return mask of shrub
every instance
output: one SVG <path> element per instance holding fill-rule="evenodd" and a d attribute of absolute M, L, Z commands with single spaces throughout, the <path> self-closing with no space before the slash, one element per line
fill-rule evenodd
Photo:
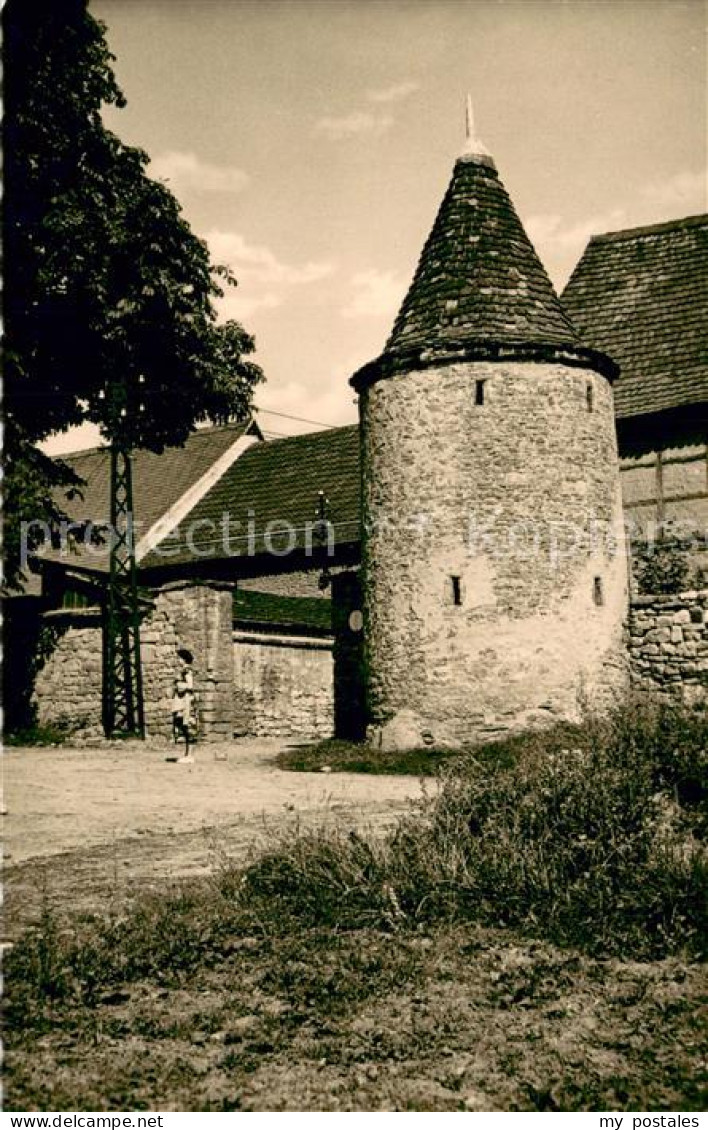
<path fill-rule="evenodd" d="M 691 570 L 683 545 L 669 542 L 648 546 L 635 558 L 634 569 L 638 590 L 641 595 L 666 595 L 679 593 L 689 587 Z"/>
<path fill-rule="evenodd" d="M 563 731 L 530 737 L 514 765 L 503 759 L 482 763 L 472 755 L 456 764 L 436 797 L 402 821 L 386 841 L 369 843 L 357 835 L 310 834 L 267 854 L 246 876 L 249 891 L 288 914 L 345 928 L 376 923 L 388 926 L 447 918 L 514 926 L 598 953 L 628 953 L 646 958 L 682 948 L 699 951 L 707 924 L 706 797 L 708 793 L 708 716 L 670 708 L 640 712 L 628 707 L 606 722 L 591 720 L 576 734 L 571 748 Z"/>
<path fill-rule="evenodd" d="M 52 746 L 70 743 L 72 736 L 91 722 L 89 718 L 70 719 L 64 718 L 51 723 L 43 724 L 35 723 L 28 727 L 15 730 L 6 734 L 4 738 L 6 745 L 27 747 L 36 746 Z"/>

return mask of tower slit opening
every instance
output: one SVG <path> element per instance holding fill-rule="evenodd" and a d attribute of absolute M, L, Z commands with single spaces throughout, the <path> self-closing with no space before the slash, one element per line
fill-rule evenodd
<path fill-rule="evenodd" d="M 604 605 L 604 591 L 602 578 L 599 576 L 595 576 L 593 584 L 593 599 L 596 606 L 601 607 Z"/>
<path fill-rule="evenodd" d="M 593 385 L 589 382 L 586 386 L 586 400 L 587 412 L 592 413 L 594 409 L 594 392 Z"/>

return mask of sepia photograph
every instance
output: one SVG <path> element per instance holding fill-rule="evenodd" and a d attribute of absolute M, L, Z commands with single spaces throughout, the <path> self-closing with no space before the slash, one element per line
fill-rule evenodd
<path fill-rule="evenodd" d="M 8 1126 L 180 1130 L 208 1113 L 467 1113 L 489 1129 L 548 1113 L 601 1130 L 699 1130 L 708 1101 L 708 16 L 704 0 L 5 0 L 2 11 L 3 73 L 3 928 L 3 1104 Z"/>

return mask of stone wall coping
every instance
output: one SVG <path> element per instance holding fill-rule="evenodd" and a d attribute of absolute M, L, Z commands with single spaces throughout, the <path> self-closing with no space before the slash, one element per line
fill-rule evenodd
<path fill-rule="evenodd" d="M 647 551 L 652 554 L 660 550 L 677 550 L 697 552 L 703 552 L 708 551 L 708 534 L 704 534 L 698 526 L 693 534 L 673 537 L 670 533 L 664 533 L 659 541 L 638 536 L 632 539 L 633 548 L 640 553 Z M 682 456 L 680 461 L 685 461 L 694 457 Z M 629 463 L 629 458 L 625 457 Z"/>
<path fill-rule="evenodd" d="M 274 645 L 280 647 L 288 647 L 303 650 L 316 650 L 333 651 L 334 637 L 283 636 L 264 633 L 245 631 L 233 631 L 233 643 L 259 644 Z"/>
<path fill-rule="evenodd" d="M 51 609 L 47 610 L 42 613 L 42 619 L 46 621 L 66 621 L 72 626 L 79 626 L 83 620 L 89 624 L 100 623 L 102 615 L 102 610 L 100 606 L 89 606 L 81 608 L 67 608 Z"/>
<path fill-rule="evenodd" d="M 688 603 L 708 603 L 708 588 L 697 590 L 688 590 L 674 594 L 652 594 L 632 597 L 630 603 L 630 609 L 658 606 L 664 609 L 681 608 Z"/>
<path fill-rule="evenodd" d="M 213 580 L 209 580 L 197 578 L 190 578 L 166 582 L 160 586 L 155 586 L 152 590 L 155 596 L 165 593 L 184 590 L 192 588 L 203 588 L 218 591 L 232 592 L 236 587 L 236 581 Z"/>

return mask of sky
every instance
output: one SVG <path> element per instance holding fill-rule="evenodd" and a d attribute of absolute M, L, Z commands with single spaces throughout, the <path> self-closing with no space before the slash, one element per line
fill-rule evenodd
<path fill-rule="evenodd" d="M 220 316 L 237 318 L 256 339 L 256 358 L 268 378 L 256 394 L 260 424 L 270 435 L 314 430 L 285 414 L 325 425 L 355 423 L 358 409 L 347 379 L 357 367 L 381 353 L 464 141 L 464 102 L 472 93 L 477 128 L 553 281 L 561 289 L 591 235 L 708 211 L 706 192 L 706 8 L 702 0 L 92 0 L 89 10 L 104 22 L 127 108 L 107 111 L 106 122 L 125 142 L 142 148 L 151 156 L 150 174 L 168 183 L 192 228 L 208 242 L 214 262 L 229 264 L 240 283 L 220 304 Z M 98 442 L 95 429 L 85 427 L 48 441 L 51 452 L 75 450 Z"/>

